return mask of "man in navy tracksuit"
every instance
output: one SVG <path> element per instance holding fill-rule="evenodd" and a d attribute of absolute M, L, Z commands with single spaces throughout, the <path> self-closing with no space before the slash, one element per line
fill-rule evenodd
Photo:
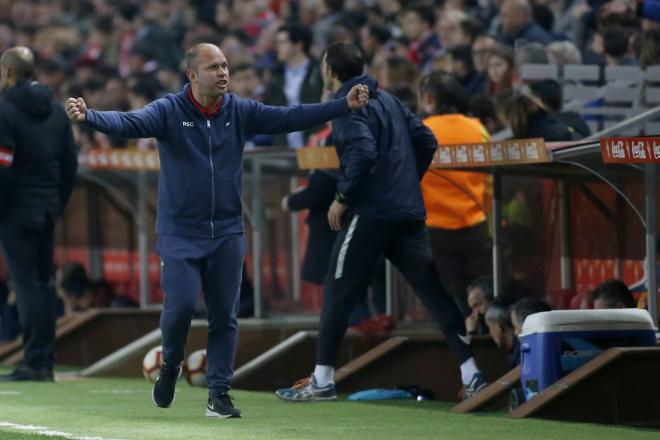
<path fill-rule="evenodd" d="M 487 384 L 476 366 L 465 330 L 464 319 L 453 299 L 441 284 L 434 264 L 425 224 L 425 210 L 419 182 L 431 161 L 436 147 L 436 139 L 432 132 L 394 97 L 385 91 L 380 91 L 375 80 L 362 74 L 364 61 L 360 50 L 352 44 L 336 43 L 327 48 L 322 67 L 326 87 L 336 92 L 337 97 L 345 96 L 354 84 L 368 84 L 370 97 L 368 107 L 351 115 L 333 120 L 333 134 L 340 162 L 340 174 L 335 199 L 328 212 L 328 220 L 332 229 L 339 232 L 333 248 L 330 266 L 326 279 L 315 370 L 308 380 L 300 381 L 290 388 L 279 389 L 275 394 L 283 400 L 300 402 L 307 401 L 336 400 L 334 369 L 338 347 L 346 331 L 350 312 L 360 293 L 366 289 L 380 255 L 385 255 L 408 281 L 443 331 L 450 349 L 460 364 L 465 398 L 469 398 Z"/>
<path fill-rule="evenodd" d="M 152 137 L 157 138 L 161 165 L 158 190 L 157 228 L 158 238 L 157 250 L 161 258 L 161 281 L 165 295 L 161 323 L 164 364 L 153 390 L 152 399 L 158 407 L 168 407 L 173 403 L 175 386 L 184 356 L 184 350 L 192 315 L 200 290 L 204 292 L 209 324 L 207 349 L 209 397 L 206 416 L 223 418 L 240 417 L 240 411 L 233 406 L 229 392 L 237 339 L 237 322 L 236 317 L 243 262 L 246 251 L 241 201 L 243 148 L 246 137 L 253 134 L 271 134 L 299 131 L 337 117 L 348 115 L 351 108 L 360 109 L 368 102 L 368 92 L 365 86 L 357 86 L 344 98 L 325 103 L 286 107 L 271 107 L 227 93 L 229 78 L 227 61 L 221 50 L 213 44 L 200 44 L 189 50 L 186 56 L 187 74 L 190 81 L 181 92 L 156 100 L 140 110 L 129 112 L 99 112 L 87 109 L 82 98 L 68 98 L 66 107 L 71 119 L 108 134 L 130 138 Z"/>

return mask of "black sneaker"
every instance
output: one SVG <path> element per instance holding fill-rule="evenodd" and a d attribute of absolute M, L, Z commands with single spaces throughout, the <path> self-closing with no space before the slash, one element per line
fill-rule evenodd
<path fill-rule="evenodd" d="M 176 383 L 181 373 L 182 369 L 181 365 L 171 366 L 167 364 L 163 364 L 153 387 L 152 396 L 152 400 L 155 405 L 162 408 L 168 408 L 173 404 L 175 396 L 175 391 Z"/>
<path fill-rule="evenodd" d="M 206 411 L 206 417 L 219 418 L 241 418 L 241 411 L 233 406 L 232 400 L 234 400 L 233 396 L 226 393 L 217 393 L 214 398 L 209 398 Z"/>
<path fill-rule="evenodd" d="M 464 388 L 463 401 L 468 400 L 473 397 L 477 394 L 489 384 L 485 379 L 481 373 L 475 373 L 472 378 L 469 384 L 465 385 Z"/>
<path fill-rule="evenodd" d="M 54 381 L 52 368 L 47 367 L 35 369 L 22 365 L 15 369 L 12 373 L 0 375 L 0 382 L 27 381 L 50 382 Z"/>

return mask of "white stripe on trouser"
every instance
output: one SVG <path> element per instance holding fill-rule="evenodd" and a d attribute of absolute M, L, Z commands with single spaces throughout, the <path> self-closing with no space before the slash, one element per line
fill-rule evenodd
<path fill-rule="evenodd" d="M 343 273 L 344 264 L 349 245 L 351 240 L 358 221 L 359 215 L 355 215 L 350 223 L 349 228 L 343 242 L 338 256 L 336 269 L 335 274 L 335 279 L 341 278 Z"/>

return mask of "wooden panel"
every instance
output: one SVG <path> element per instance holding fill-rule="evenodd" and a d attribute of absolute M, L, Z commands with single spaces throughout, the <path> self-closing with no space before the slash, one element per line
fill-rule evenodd
<path fill-rule="evenodd" d="M 521 386 L 521 367 L 519 366 L 511 370 L 494 382 L 489 385 L 472 398 L 457 405 L 451 410 L 452 412 L 463 413 L 473 412 L 486 410 L 491 406 L 499 401 L 507 399 L 509 393 L 513 388 Z"/>
<path fill-rule="evenodd" d="M 558 381 L 512 412 L 510 416 L 516 418 L 534 417 L 565 421 L 571 421 L 625 425 L 644 427 L 660 427 L 660 383 L 654 379 L 660 367 L 660 348 L 612 348 Z"/>
<path fill-rule="evenodd" d="M 299 169 L 339 169 L 339 160 L 336 151 L 334 147 L 329 146 L 327 147 L 315 147 L 301 148 L 296 150 L 296 153 Z"/>

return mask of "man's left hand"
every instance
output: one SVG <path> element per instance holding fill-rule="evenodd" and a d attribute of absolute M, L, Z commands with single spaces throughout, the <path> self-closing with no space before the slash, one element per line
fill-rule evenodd
<path fill-rule="evenodd" d="M 369 98 L 369 88 L 365 85 L 359 84 L 352 87 L 348 93 L 346 97 L 348 104 L 351 109 L 358 110 L 364 108 L 368 104 Z"/>
<path fill-rule="evenodd" d="M 343 216 L 347 209 L 347 205 L 346 205 L 335 200 L 330 207 L 328 213 L 328 219 L 331 230 L 338 232 L 341 228 L 341 220 Z"/>

